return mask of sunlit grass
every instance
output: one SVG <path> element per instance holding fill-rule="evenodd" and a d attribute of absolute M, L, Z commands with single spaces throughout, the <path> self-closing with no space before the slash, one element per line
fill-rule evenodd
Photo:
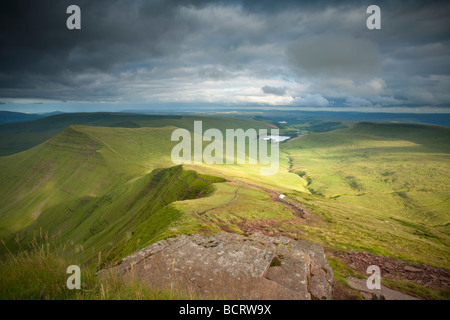
<path fill-rule="evenodd" d="M 173 289 L 158 290 L 136 279 L 126 279 L 110 271 L 108 277 L 101 277 L 97 275 L 98 264 L 82 265 L 75 259 L 68 257 L 66 252 L 75 249 L 69 245 L 54 245 L 54 239 L 49 239 L 48 234 L 36 233 L 30 243 L 15 253 L 8 252 L 0 261 L 0 300 L 186 300 L 194 300 L 200 298 L 191 290 L 182 291 Z M 81 269 L 81 289 L 67 289 L 67 279 L 71 274 L 66 273 L 68 266 L 78 264 Z"/>

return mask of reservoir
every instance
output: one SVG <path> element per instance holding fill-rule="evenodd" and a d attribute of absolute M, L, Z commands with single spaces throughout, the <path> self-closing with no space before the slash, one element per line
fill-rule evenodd
<path fill-rule="evenodd" d="M 273 135 L 269 135 L 263 139 L 266 141 L 271 140 L 273 142 L 282 142 L 291 138 L 290 136 L 281 136 Z"/>

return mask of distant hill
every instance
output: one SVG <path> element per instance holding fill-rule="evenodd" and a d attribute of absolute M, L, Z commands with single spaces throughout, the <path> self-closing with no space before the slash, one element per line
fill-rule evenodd
<path fill-rule="evenodd" d="M 31 121 L 58 114 L 60 114 L 63 112 L 57 112 L 38 114 L 32 114 L 16 112 L 6 111 L 0 111 L 0 124 L 11 123 L 15 123 L 22 122 Z"/>
<path fill-rule="evenodd" d="M 387 123 L 398 123 L 425 124 L 445 126 L 450 126 L 450 114 L 446 113 L 423 114 L 413 113 L 368 113 L 362 112 L 314 111 L 279 110 L 267 111 L 257 115 L 258 110 L 252 110 L 255 114 L 255 119 L 265 120 L 269 120 L 277 122 L 282 121 L 286 121 L 290 124 L 301 122 L 305 122 L 312 119 L 330 122 L 364 122 Z M 307 129 L 310 131 L 324 131 L 322 130 L 313 130 Z"/>
<path fill-rule="evenodd" d="M 241 128 L 245 130 L 248 128 L 274 128 L 266 123 L 251 119 L 233 119 L 230 121 L 224 121 L 224 118 L 218 117 L 191 116 L 169 115 L 155 115 L 123 113 L 99 112 L 97 113 L 67 113 L 50 116 L 27 122 L 0 124 L 0 157 L 9 155 L 29 149 L 49 139 L 71 125 L 82 125 L 108 127 L 137 128 L 144 127 L 153 127 L 174 126 L 191 130 L 193 129 L 194 120 L 202 120 L 205 126 L 211 128 L 226 129 Z"/>
<path fill-rule="evenodd" d="M 22 151 L 29 149 L 49 139 L 66 128 L 71 125 L 109 126 L 121 126 L 117 124 L 126 122 L 128 128 L 133 121 L 148 120 L 155 120 L 163 118 L 178 118 L 178 116 L 150 116 L 129 114 L 113 113 L 68 113 L 49 116 L 29 115 L 36 118 L 32 121 L 13 123 L 8 123 L 0 124 L 0 156 L 10 155 Z M 17 113 L 17 117 L 25 114 Z M 139 125 L 134 125 L 134 127 L 139 127 Z"/>

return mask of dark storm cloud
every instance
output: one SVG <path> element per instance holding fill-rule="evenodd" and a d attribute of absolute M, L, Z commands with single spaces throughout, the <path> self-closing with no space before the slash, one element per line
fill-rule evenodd
<path fill-rule="evenodd" d="M 117 75 L 124 69 L 137 68 L 141 65 L 149 67 L 150 59 L 177 55 L 183 36 L 187 33 L 195 32 L 195 21 L 184 21 L 177 16 L 179 7 L 202 7 L 202 1 L 98 1 L 58 1 L 54 0 L 34 1 L 13 0 L 0 2 L 0 44 L 0 96 L 12 98 L 37 98 L 67 100 L 117 100 L 120 96 L 116 88 L 111 88 L 112 80 L 107 76 L 113 74 Z M 66 29 L 66 8 L 72 4 L 80 5 L 82 30 L 76 31 Z M 113 85 L 118 87 L 120 80 L 116 78 Z"/>
<path fill-rule="evenodd" d="M 364 26 L 368 15 L 364 10 L 374 1 L 285 1 L 259 0 L 255 1 L 95 0 L 43 0 L 39 1 L 5 0 L 0 2 L 0 99 L 49 99 L 53 100 L 131 102 L 135 101 L 256 103 L 353 107 L 358 105 L 371 106 L 450 106 L 448 87 L 450 80 L 450 42 L 448 16 L 450 4 L 444 1 L 375 1 L 382 9 L 382 30 L 369 30 Z M 66 25 L 66 8 L 72 4 L 80 5 L 82 30 L 67 30 Z"/>
<path fill-rule="evenodd" d="M 65 69 L 78 72 L 88 69 L 96 69 L 107 70 L 120 63 L 138 61 L 144 57 L 166 55 L 170 45 L 180 41 L 184 33 L 192 31 L 190 25 L 181 21 L 177 23 L 176 9 L 178 4 L 173 1 L 64 1 L 47 0 L 41 1 L 27 1 L 16 0 L 2 2 L 0 12 L 2 49 L 0 67 L 2 71 L 27 71 L 52 74 Z M 65 28 L 67 16 L 66 9 L 71 4 L 78 4 L 82 12 L 82 31 L 72 31 Z"/>

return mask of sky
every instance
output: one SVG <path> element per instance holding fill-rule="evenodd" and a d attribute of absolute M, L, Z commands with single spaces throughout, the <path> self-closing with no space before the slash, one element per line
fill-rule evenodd
<path fill-rule="evenodd" d="M 94 0 L 35 0 L 1 0 L 0 5 L 0 110 L 31 112 L 68 111 L 110 111 L 147 109 L 238 108 L 277 110 L 327 110 L 371 112 L 378 111 L 389 112 L 450 113 L 450 1 L 256 1 Z M 66 8 L 73 3 L 81 8 L 81 30 L 68 30 Z M 365 9 L 373 3 L 381 8 L 381 30 L 369 30 L 365 23 L 370 16 Z"/>

